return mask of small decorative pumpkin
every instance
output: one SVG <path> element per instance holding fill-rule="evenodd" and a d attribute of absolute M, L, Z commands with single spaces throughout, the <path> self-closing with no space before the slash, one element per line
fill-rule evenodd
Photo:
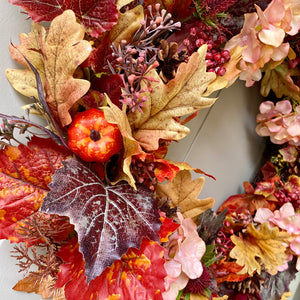
<path fill-rule="evenodd" d="M 86 161 L 91 162 L 106 162 L 110 157 L 119 152 L 122 146 L 122 137 L 117 125 L 108 123 L 104 116 L 103 112 L 95 108 L 91 108 L 83 112 L 77 113 L 68 129 L 68 133 L 69 139 L 68 144 L 71 150 L 81 158 Z"/>

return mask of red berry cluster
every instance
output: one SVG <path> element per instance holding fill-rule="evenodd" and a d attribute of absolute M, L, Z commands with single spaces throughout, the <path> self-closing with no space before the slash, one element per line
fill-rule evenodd
<path fill-rule="evenodd" d="M 297 191 L 290 192 L 283 188 L 281 188 L 274 193 L 274 196 L 278 199 L 279 203 L 277 203 L 281 206 L 290 201 L 295 209 L 296 210 L 298 210 L 300 207 L 300 196 L 298 192 L 297 194 Z"/>
<path fill-rule="evenodd" d="M 230 59 L 230 54 L 228 50 L 222 50 L 222 46 L 227 39 L 226 38 L 225 34 L 199 20 L 200 21 L 195 22 L 190 29 L 189 36 L 184 40 L 184 44 L 186 47 L 190 55 L 200 47 L 204 44 L 207 44 L 207 52 L 206 56 L 207 72 L 215 72 L 219 76 L 223 76 L 227 70 L 224 66 Z"/>

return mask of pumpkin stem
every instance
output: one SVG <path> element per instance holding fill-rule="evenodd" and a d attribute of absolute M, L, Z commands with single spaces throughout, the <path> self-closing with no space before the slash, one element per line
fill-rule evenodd
<path fill-rule="evenodd" d="M 89 135 L 92 140 L 96 142 L 96 141 L 100 140 L 101 136 L 99 132 L 99 131 L 92 129 L 91 130 L 90 135 Z"/>

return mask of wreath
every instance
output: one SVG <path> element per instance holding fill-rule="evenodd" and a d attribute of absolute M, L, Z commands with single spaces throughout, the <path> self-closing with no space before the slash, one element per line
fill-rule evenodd
<path fill-rule="evenodd" d="M 12 4 L 21 6 L 33 21 L 30 34 L 20 34 L 20 45 L 9 45 L 10 56 L 23 68 L 6 70 L 6 77 L 15 89 L 33 100 L 25 108 L 25 117 L 19 117 L 2 114 L 0 162 L 1 181 L 0 237 L 16 243 L 13 254 L 21 271 L 25 271 L 25 277 L 13 287 L 18 291 L 35 292 L 45 298 L 76 300 L 106 299 L 168 299 L 283 299 L 290 295 L 289 284 L 300 267 L 300 171 L 299 167 L 300 125 L 300 13 L 298 0 L 241 0 L 165 0 L 92 0 L 84 1 L 42 0 L 38 1 L 8 0 Z M 213 93 L 231 86 L 239 77 L 249 87 L 259 80 L 261 93 L 265 100 L 260 104 L 256 130 L 258 135 L 270 137 L 264 156 L 264 163 L 254 182 L 244 182 L 245 193 L 229 197 L 215 213 L 212 209 L 214 198 L 198 199 L 205 177 L 211 175 L 186 163 L 166 159 L 168 146 L 190 134 L 186 124 L 196 116 L 199 110 L 213 105 L 217 99 Z M 31 114 L 38 114 L 44 121 L 36 123 L 30 119 Z M 192 180 L 191 172 L 203 175 Z M 20 134 L 28 139 L 27 143 L 19 140 Z"/>

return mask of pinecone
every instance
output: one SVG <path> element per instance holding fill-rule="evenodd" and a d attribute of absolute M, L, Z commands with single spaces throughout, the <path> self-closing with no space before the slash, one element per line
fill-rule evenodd
<path fill-rule="evenodd" d="M 259 292 L 261 288 L 261 284 L 262 286 L 266 280 L 266 279 L 256 273 L 251 277 L 239 282 L 227 282 L 227 288 L 234 290 L 238 292 L 253 294 L 256 292 Z"/>
<path fill-rule="evenodd" d="M 159 64 L 158 71 L 160 76 L 162 80 L 166 83 L 174 78 L 179 65 L 186 60 L 187 56 L 188 57 L 186 49 L 179 52 L 177 52 L 178 46 L 179 45 L 175 42 L 171 42 L 169 45 L 166 40 L 162 39 L 160 42 L 161 48 L 158 53 L 158 60 Z"/>

